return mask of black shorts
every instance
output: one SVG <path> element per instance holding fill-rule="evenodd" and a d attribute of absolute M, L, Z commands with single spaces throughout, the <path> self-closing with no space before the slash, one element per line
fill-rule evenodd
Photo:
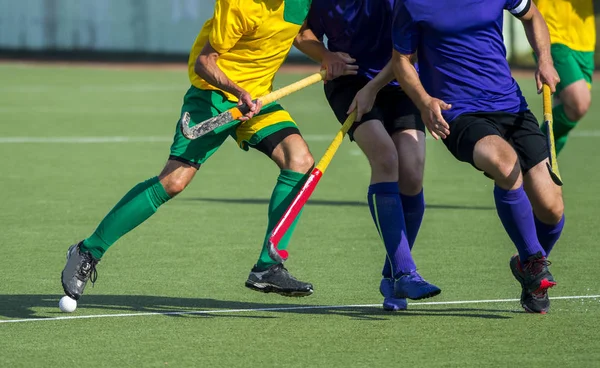
<path fill-rule="evenodd" d="M 475 167 L 473 156 L 475 145 L 479 140 L 487 136 L 494 135 L 502 137 L 515 149 L 520 161 L 521 169 L 524 174 L 548 157 L 549 152 L 545 136 L 540 129 L 536 117 L 529 111 L 517 113 L 496 112 L 488 113 L 468 113 L 459 116 L 450 123 L 450 135 L 443 141 L 449 150 L 458 160 L 469 163 Z"/>
<path fill-rule="evenodd" d="M 259 143 L 252 147 L 261 152 L 265 154 L 266 156 L 271 157 L 274 150 L 285 138 L 291 135 L 296 134 L 301 135 L 299 129 L 295 127 L 288 127 L 277 131 L 269 135 L 262 139 Z"/>
<path fill-rule="evenodd" d="M 410 98 L 403 92 L 401 88 L 388 85 L 381 89 L 377 96 L 372 110 L 368 113 L 364 115 L 360 121 L 355 122 L 348 132 L 350 139 L 353 140 L 353 131 L 362 123 L 371 120 L 378 120 L 382 122 L 385 128 L 390 135 L 399 130 L 412 129 L 416 129 L 424 132 L 425 128 L 419 111 Z M 347 119 L 347 112 L 357 92 L 365 86 L 369 81 L 367 77 L 356 75 L 343 76 L 327 82 L 324 87 L 326 97 L 336 117 L 341 124 Z"/>

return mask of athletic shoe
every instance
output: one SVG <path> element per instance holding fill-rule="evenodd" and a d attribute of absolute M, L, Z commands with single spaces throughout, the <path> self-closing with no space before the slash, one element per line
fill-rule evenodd
<path fill-rule="evenodd" d="M 313 292 L 313 288 L 312 284 L 300 281 L 293 277 L 283 265 L 279 263 L 272 266 L 265 270 L 260 270 L 255 267 L 252 269 L 246 282 L 245 281 L 245 286 L 253 290 L 260 291 L 266 293 L 273 292 L 284 296 L 297 297 L 310 296 Z"/>
<path fill-rule="evenodd" d="M 89 279 L 92 283 L 95 283 L 97 276 L 96 266 L 99 261 L 94 259 L 89 252 L 82 252 L 80 248 L 82 242 L 71 246 L 68 250 L 66 255 L 67 261 L 62 273 L 62 284 L 65 294 L 73 299 L 78 300 L 81 296 Z"/>
<path fill-rule="evenodd" d="M 391 278 L 382 278 L 380 285 L 380 293 L 384 298 L 383 305 L 383 309 L 387 311 L 392 311 L 407 310 L 407 300 L 404 298 L 396 298 L 394 291 L 394 280 Z"/>
<path fill-rule="evenodd" d="M 550 309 L 550 302 L 547 290 L 557 284 L 548 270 L 550 263 L 539 251 L 537 254 L 528 258 L 528 261 L 522 264 L 517 254 L 510 258 L 510 267 L 513 275 L 521 285 L 522 289 L 520 301 L 522 306 L 527 312 L 545 314 Z"/>
<path fill-rule="evenodd" d="M 406 298 L 416 300 L 433 297 L 441 293 L 441 289 L 434 285 L 426 281 L 419 275 L 417 271 L 413 271 L 402 275 L 397 279 L 395 281 L 394 286 L 395 298 Z"/>

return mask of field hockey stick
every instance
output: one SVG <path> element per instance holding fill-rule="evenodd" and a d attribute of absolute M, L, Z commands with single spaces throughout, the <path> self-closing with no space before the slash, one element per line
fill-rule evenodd
<path fill-rule="evenodd" d="M 344 137 L 356 119 L 356 109 L 347 118 L 315 168 L 311 172 L 309 177 L 302 187 L 272 231 L 268 240 L 268 254 L 275 262 L 282 263 L 287 259 L 289 255 L 287 251 L 277 249 L 278 244 L 293 222 L 315 189 L 317 185 L 343 140 Z"/>
<path fill-rule="evenodd" d="M 547 134 L 546 135 L 549 152 L 549 162 L 547 165 L 550 175 L 555 184 L 559 186 L 563 185 L 562 179 L 561 179 L 558 167 L 554 137 L 553 130 L 553 125 L 552 104 L 550 87 L 544 83 L 543 88 L 543 106 L 544 120 L 543 124 Z"/>
<path fill-rule="evenodd" d="M 250 107 L 244 103 L 243 105 L 234 107 L 216 116 L 201 122 L 193 126 L 190 126 L 191 118 L 189 113 L 185 111 L 180 121 L 183 135 L 190 140 L 196 139 L 210 132 L 219 127 L 227 124 L 233 121 L 237 120 L 250 111 Z M 325 79 L 326 75 L 326 70 L 322 70 L 321 72 L 317 73 L 284 87 L 270 93 L 253 101 L 256 103 L 259 99 L 262 102 L 263 106 L 273 102 L 309 86 Z"/>

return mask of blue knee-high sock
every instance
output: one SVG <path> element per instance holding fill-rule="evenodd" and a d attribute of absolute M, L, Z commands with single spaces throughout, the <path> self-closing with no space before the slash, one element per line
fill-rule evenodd
<path fill-rule="evenodd" d="M 425 201 L 423 191 L 422 189 L 421 192 L 414 196 L 409 196 L 400 194 L 403 210 L 405 220 L 407 237 L 410 248 L 412 249 L 416 240 L 424 216 L 425 208 Z"/>
<path fill-rule="evenodd" d="M 415 270 L 416 266 L 411 255 L 407 236 L 404 216 L 397 183 L 393 182 L 384 182 L 370 185 L 368 193 L 368 201 L 372 216 L 378 231 L 384 243 L 388 259 L 391 269 L 391 274 L 395 277 Z"/>
<path fill-rule="evenodd" d="M 424 216 L 425 208 L 425 201 L 423 191 L 422 189 L 419 194 L 412 196 L 405 195 L 401 193 L 400 194 L 405 221 L 407 239 L 411 250 L 412 250 Z M 390 264 L 386 258 L 382 272 L 382 276 L 386 278 L 392 278 L 392 273 Z"/>
<path fill-rule="evenodd" d="M 538 240 L 545 251 L 547 258 L 560 237 L 564 227 L 565 217 L 564 214 L 558 224 L 552 225 L 546 224 L 542 222 L 535 216 L 535 223 Z"/>
<path fill-rule="evenodd" d="M 523 262 L 531 256 L 539 252 L 546 256 L 545 252 L 538 240 L 532 208 L 528 198 L 522 186 L 515 190 L 505 190 L 495 185 L 494 192 L 494 196 L 498 215 L 506 231 L 518 250 L 520 258 Z"/>

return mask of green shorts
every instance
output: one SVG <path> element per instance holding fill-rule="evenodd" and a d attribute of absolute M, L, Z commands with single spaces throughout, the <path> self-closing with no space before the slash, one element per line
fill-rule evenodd
<path fill-rule="evenodd" d="M 251 119 L 243 123 L 236 121 L 221 127 L 195 140 L 189 140 L 183 135 L 178 121 L 173 142 L 170 149 L 170 157 L 197 167 L 205 162 L 212 154 L 216 152 L 226 139 L 230 136 L 236 140 L 239 147 L 247 151 L 250 147 L 255 146 L 265 138 L 272 134 L 291 127 L 296 128 L 296 124 L 286 110 L 278 103 L 274 102 L 262 107 L 260 112 Z M 222 92 L 209 90 L 202 90 L 192 86 L 185 95 L 181 113 L 188 112 L 193 122 L 201 122 L 217 115 L 237 105 L 236 103 L 228 100 Z"/>
<path fill-rule="evenodd" d="M 585 52 L 573 50 L 564 44 L 551 44 L 551 53 L 554 63 L 555 68 L 559 74 L 560 82 L 556 88 L 556 94 L 558 94 L 565 88 L 571 84 L 580 80 L 584 79 L 591 89 L 592 77 L 595 67 L 594 52 Z"/>

